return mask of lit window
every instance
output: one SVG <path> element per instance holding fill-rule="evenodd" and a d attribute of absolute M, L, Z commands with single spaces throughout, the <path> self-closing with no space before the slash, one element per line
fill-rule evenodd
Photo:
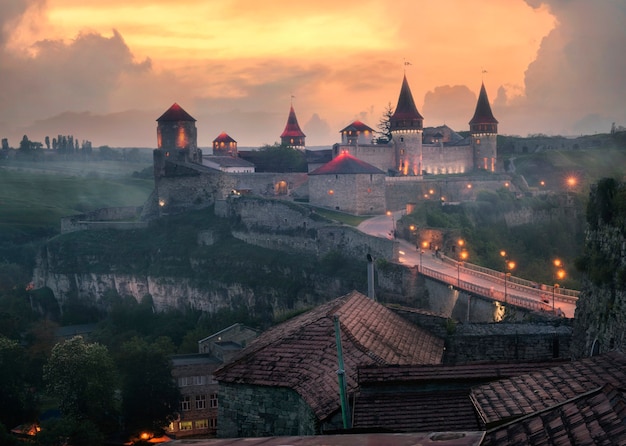
<path fill-rule="evenodd" d="M 218 406 L 218 394 L 216 393 L 214 393 L 210 395 L 210 398 L 209 403 L 211 408 L 217 408 Z"/>
<path fill-rule="evenodd" d="M 184 422 L 180 422 L 180 430 L 183 431 L 188 430 L 192 430 L 193 428 L 193 426 L 192 421 L 182 421 Z"/>
<path fill-rule="evenodd" d="M 191 401 L 190 396 L 183 396 L 183 398 L 181 402 L 181 410 L 183 411 L 187 411 L 191 410 Z"/>
<path fill-rule="evenodd" d="M 477 145 L 481 143 L 480 139 L 476 139 L 476 143 Z"/>
<path fill-rule="evenodd" d="M 334 190 L 330 189 L 332 190 L 328 190 L 328 194 L 331 195 L 335 194 L 334 193 Z"/>
<path fill-rule="evenodd" d="M 206 407 L 206 395 L 196 395 L 195 400 L 195 408 L 198 409 L 205 409 Z"/>
<path fill-rule="evenodd" d="M 208 419 L 202 419 L 200 420 L 196 420 L 195 423 L 195 427 L 198 429 L 204 429 L 208 428 L 209 424 Z"/>

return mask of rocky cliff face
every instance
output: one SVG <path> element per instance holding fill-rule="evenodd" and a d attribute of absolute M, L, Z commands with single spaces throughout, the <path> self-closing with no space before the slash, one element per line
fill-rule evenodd
<path fill-rule="evenodd" d="M 585 279 L 575 314 L 572 354 L 579 358 L 626 347 L 626 184 L 618 184 L 612 180 L 603 180 L 592 190 L 587 214 L 589 227 L 586 238 L 585 249 L 579 265 L 585 272 Z"/>

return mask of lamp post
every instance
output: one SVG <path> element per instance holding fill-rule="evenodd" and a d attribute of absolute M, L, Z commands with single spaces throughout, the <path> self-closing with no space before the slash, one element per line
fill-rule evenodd
<path fill-rule="evenodd" d="M 466 261 L 469 256 L 468 252 L 466 250 L 462 250 L 459 254 L 459 259 L 457 263 L 457 288 L 460 288 L 460 266 L 462 262 Z"/>
<path fill-rule="evenodd" d="M 393 215 L 392 211 L 388 210 L 387 212 L 386 210 L 386 215 L 390 216 L 392 223 L 392 238 L 394 238 L 394 240 L 396 236 L 395 223 L 394 215 Z"/>
<path fill-rule="evenodd" d="M 559 259 L 555 259 L 553 262 L 554 266 L 557 268 L 555 272 L 555 279 L 560 281 L 565 278 L 566 274 L 565 270 L 563 268 L 563 262 Z M 552 312 L 556 315 L 555 306 L 555 294 L 556 290 L 560 286 L 558 282 L 554 284 L 552 291 Z"/>
<path fill-rule="evenodd" d="M 507 300 L 507 277 L 511 277 L 511 273 L 506 271 L 508 270 L 507 269 L 512 271 L 515 267 L 516 263 L 507 258 L 507 254 L 506 251 L 502 250 L 501 252 L 500 250 L 500 254 L 504 259 L 505 264 L 504 267 L 505 267 L 504 274 L 504 301 L 506 304 Z"/>

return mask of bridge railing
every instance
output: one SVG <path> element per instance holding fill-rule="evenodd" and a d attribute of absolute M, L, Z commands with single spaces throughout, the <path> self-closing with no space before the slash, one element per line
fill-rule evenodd
<path fill-rule="evenodd" d="M 541 284 L 511 275 L 506 278 L 508 288 L 512 290 L 516 290 L 535 295 L 544 302 L 554 296 L 555 301 L 559 301 L 571 303 L 576 303 L 578 299 L 580 292 L 578 291 L 550 285 Z M 476 265 L 466 262 L 461 262 L 460 268 L 458 265 L 459 262 L 442 254 L 440 259 L 445 263 L 461 269 L 466 274 L 478 276 L 488 276 L 494 278 L 496 282 L 504 284 L 504 272 L 494 270 Z"/>

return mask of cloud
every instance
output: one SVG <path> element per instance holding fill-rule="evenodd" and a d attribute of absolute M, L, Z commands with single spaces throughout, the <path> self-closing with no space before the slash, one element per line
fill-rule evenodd
<path fill-rule="evenodd" d="M 626 71 L 626 60 L 623 56 L 623 49 L 626 45 L 626 3 L 619 1 L 590 2 L 583 0 L 526 0 L 528 4 L 536 8 L 547 7 L 556 19 L 556 26 L 543 40 L 535 60 L 529 65 L 525 75 L 524 96 L 509 99 L 501 119 L 501 131 L 524 125 L 530 134 L 536 132 L 570 134 L 608 132 L 612 122 L 626 123 L 626 89 L 623 84 Z M 499 101 L 504 97 L 499 94 Z"/>
<path fill-rule="evenodd" d="M 425 94 L 423 110 L 420 111 L 424 118 L 426 126 L 437 126 L 445 124 L 458 131 L 469 129 L 468 121 L 472 118 L 476 105 L 478 95 L 474 93 L 466 86 L 457 85 L 453 86 L 446 85 L 444 86 L 439 86 Z"/>

